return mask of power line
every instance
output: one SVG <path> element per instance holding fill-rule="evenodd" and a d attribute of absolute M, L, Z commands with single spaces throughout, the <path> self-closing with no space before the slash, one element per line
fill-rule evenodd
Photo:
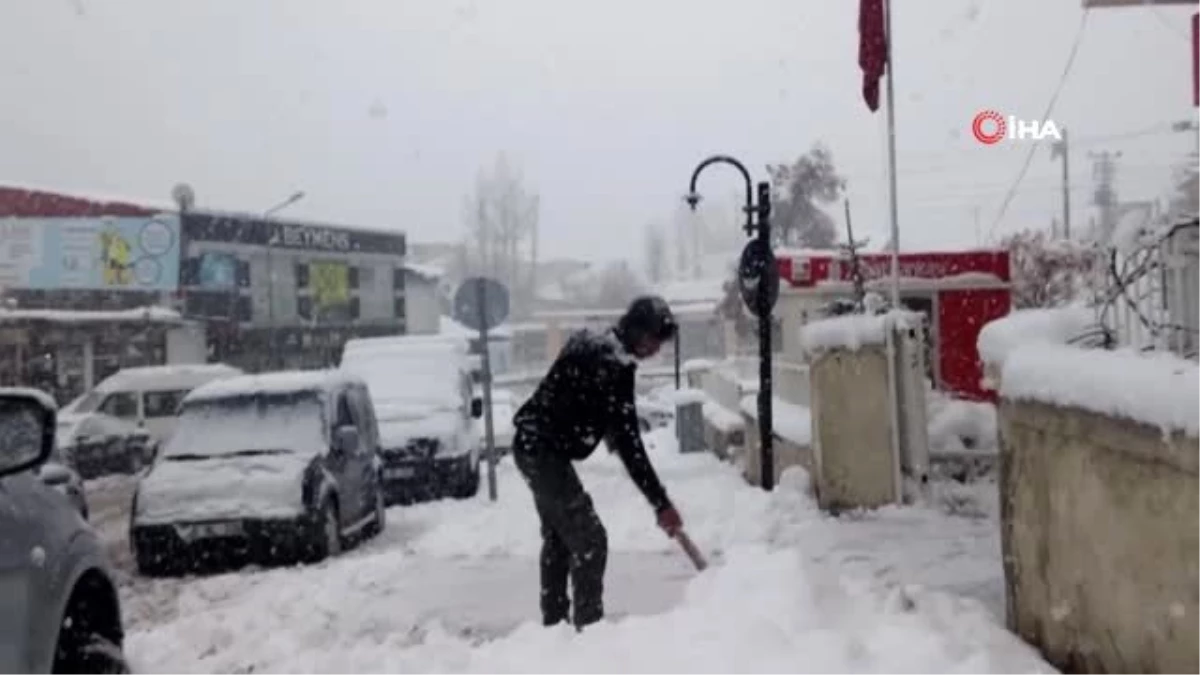
<path fill-rule="evenodd" d="M 1055 104 L 1069 76 L 1084 34 L 1090 9 L 1085 7 L 1066 63 L 1060 78 L 1041 118 L 1043 120 L 1049 120 Z M 989 229 L 988 239 L 990 239 L 1004 216 L 1010 203 L 1027 171 L 1041 141 L 1035 141 L 1031 145 L 1023 165 L 1017 177 L 1006 196 L 996 217 Z"/>

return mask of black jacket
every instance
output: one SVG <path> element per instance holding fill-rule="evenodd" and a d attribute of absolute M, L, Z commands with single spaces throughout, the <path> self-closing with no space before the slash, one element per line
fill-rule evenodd
<path fill-rule="evenodd" d="M 606 440 L 608 447 L 619 455 L 632 479 L 657 512 L 672 505 L 649 459 L 641 439 L 635 404 L 635 360 L 612 329 L 602 334 L 585 329 L 572 335 L 531 398 L 514 415 L 514 425 L 520 433 L 530 434 L 544 451 L 561 453 L 571 460 L 581 460 L 591 455 L 600 440 Z"/>

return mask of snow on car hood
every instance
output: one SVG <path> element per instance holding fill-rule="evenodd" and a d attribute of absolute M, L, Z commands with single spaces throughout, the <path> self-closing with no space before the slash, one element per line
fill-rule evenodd
<path fill-rule="evenodd" d="M 293 518 L 303 513 L 302 489 L 303 475 L 311 457 L 293 453 L 241 456 L 221 456 L 190 460 L 161 459 L 141 481 L 137 496 L 137 509 L 134 517 L 136 524 L 158 524 L 221 519 L 255 518 L 272 519 Z"/>
<path fill-rule="evenodd" d="M 397 417 L 387 420 L 379 419 L 380 444 L 383 449 L 392 449 L 404 447 L 410 440 L 418 438 L 429 438 L 438 439 L 445 446 L 455 434 L 460 423 L 461 412 L 435 409 L 422 416 Z"/>

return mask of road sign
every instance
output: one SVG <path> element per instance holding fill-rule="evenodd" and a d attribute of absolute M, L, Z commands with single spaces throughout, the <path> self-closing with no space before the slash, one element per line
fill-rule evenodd
<path fill-rule="evenodd" d="M 760 285 L 765 285 L 767 296 L 767 305 L 762 313 L 769 313 L 775 305 L 779 295 L 780 281 L 776 260 L 771 248 L 758 239 L 753 239 L 747 243 L 741 255 L 738 270 L 739 291 L 746 306 L 755 316 L 760 316 L 757 296 Z"/>
<path fill-rule="evenodd" d="M 510 308 L 509 294 L 507 288 L 496 280 L 484 277 L 474 277 L 466 280 L 457 288 L 454 300 L 454 318 L 465 326 L 477 330 L 489 330 L 501 324 L 508 316 Z"/>

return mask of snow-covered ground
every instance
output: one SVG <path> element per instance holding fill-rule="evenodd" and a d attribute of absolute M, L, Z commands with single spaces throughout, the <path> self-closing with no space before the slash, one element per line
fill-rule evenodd
<path fill-rule="evenodd" d="M 601 451 L 578 467 L 609 533 L 611 554 L 606 596 L 609 620 L 578 635 L 567 628 L 541 628 L 537 608 L 538 528 L 531 497 L 508 460 L 499 465 L 499 502 L 489 503 L 484 489 L 477 499 L 393 508 L 386 533 L 339 558 L 310 567 L 243 571 L 201 578 L 133 581 L 123 589 L 130 655 L 136 670 L 156 672 L 477 672 L 762 672 L 1025 672 L 1050 670 L 1037 654 L 1001 627 L 1003 588 L 997 525 L 985 505 L 976 517 L 950 516 L 941 508 L 891 508 L 833 519 L 820 515 L 805 489 L 803 472 L 787 471 L 771 495 L 746 485 L 733 468 L 708 455 L 678 455 L 670 428 L 650 434 L 653 458 L 692 535 L 714 564 L 698 575 L 681 552 L 654 527 L 653 517 L 616 458 Z"/>

